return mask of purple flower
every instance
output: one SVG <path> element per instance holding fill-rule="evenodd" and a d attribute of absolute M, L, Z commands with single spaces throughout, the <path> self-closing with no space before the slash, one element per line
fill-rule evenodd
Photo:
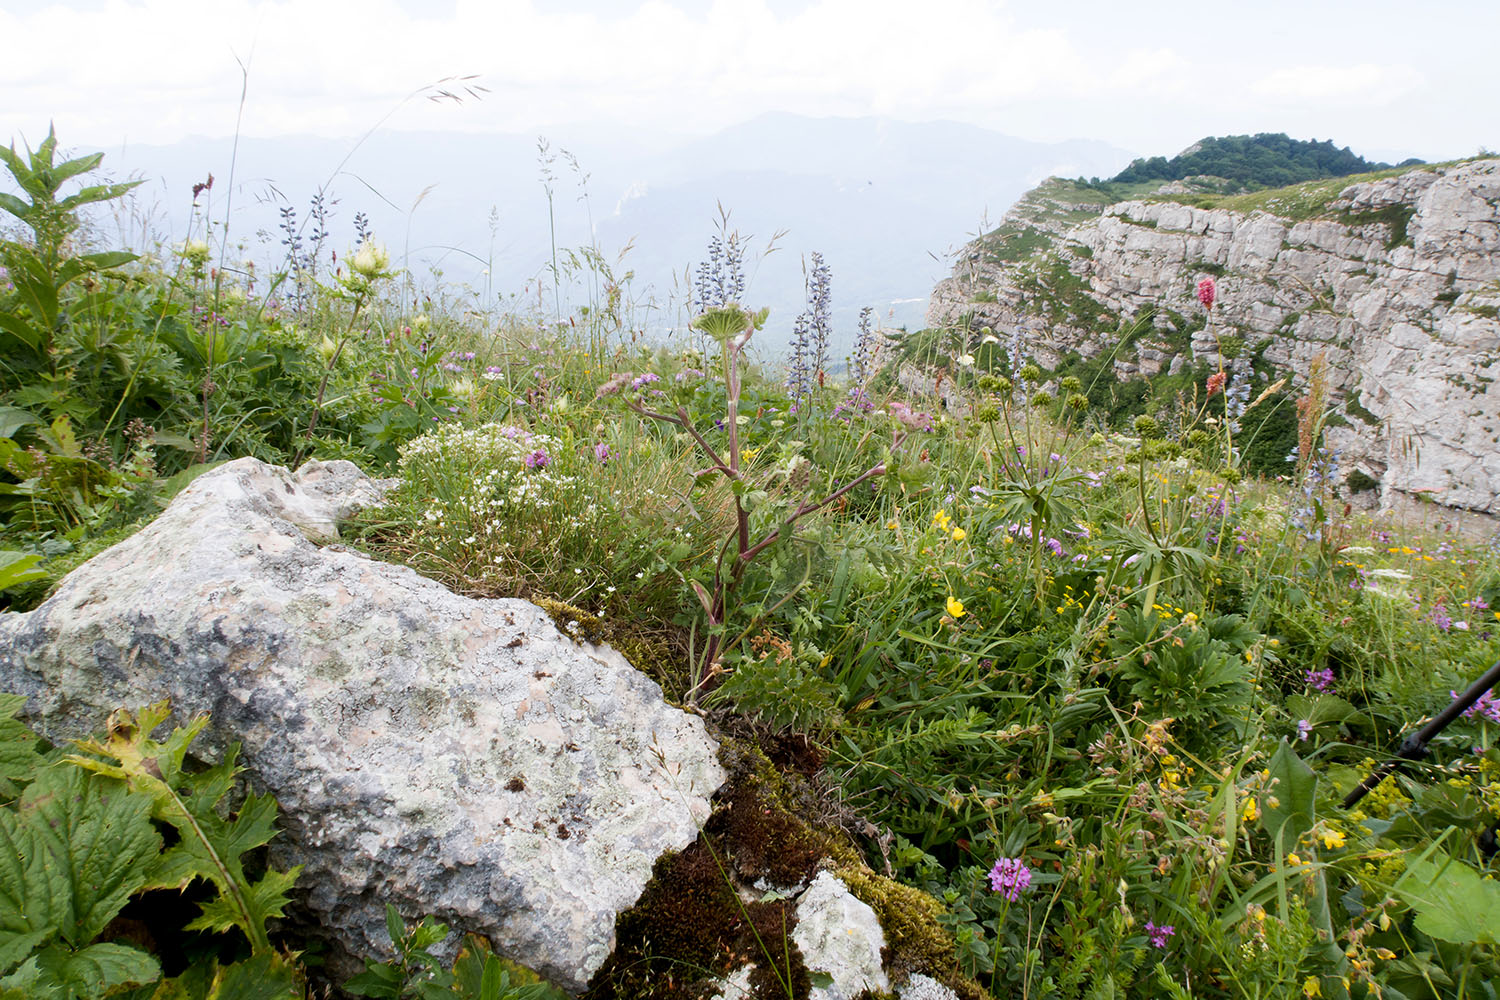
<path fill-rule="evenodd" d="M 1328 691 L 1332 687 L 1334 680 L 1334 675 L 1331 668 L 1323 668 L 1318 670 L 1307 670 L 1305 674 L 1305 683 L 1315 691 L 1320 693 Z"/>
<path fill-rule="evenodd" d="M 1297 725 L 1298 735 L 1299 740 L 1304 741 L 1308 739 L 1313 727 L 1310 721 L 1306 719 L 1300 719 Z"/>
<path fill-rule="evenodd" d="M 1438 603 L 1433 608 L 1427 618 L 1435 627 L 1442 631 L 1448 631 L 1453 625 L 1453 620 L 1443 603 Z"/>
<path fill-rule="evenodd" d="M 594 454 L 597 461 L 602 464 L 607 464 L 612 457 L 609 446 L 603 442 L 599 442 L 594 447 Z"/>
<path fill-rule="evenodd" d="M 1500 699 L 1495 698 L 1493 694 L 1487 691 L 1467 710 L 1463 713 L 1463 717 L 1470 718 L 1477 714 L 1496 724 L 1500 724 Z M 1450 690 L 1450 696 L 1457 699 L 1457 692 Z"/>
<path fill-rule="evenodd" d="M 1020 858 L 999 858 L 988 875 L 992 890 L 1000 894 L 1011 903 L 1017 901 L 1023 891 L 1029 889 L 1032 879 L 1032 871 Z"/>
<path fill-rule="evenodd" d="M 546 451 L 541 448 L 525 456 L 524 463 L 529 468 L 544 468 L 548 466 L 551 461 L 550 457 Z"/>
<path fill-rule="evenodd" d="M 1156 925 L 1149 920 L 1145 926 L 1151 945 L 1159 949 L 1166 949 L 1168 938 L 1175 934 L 1175 927 L 1171 925 Z"/>

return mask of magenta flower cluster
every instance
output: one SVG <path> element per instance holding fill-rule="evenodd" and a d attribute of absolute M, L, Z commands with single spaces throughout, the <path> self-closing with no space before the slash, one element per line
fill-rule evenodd
<path fill-rule="evenodd" d="M 1305 683 L 1316 692 L 1326 692 L 1331 688 L 1334 682 L 1334 675 L 1331 668 L 1324 668 L 1316 670 L 1309 669 L 1305 672 Z"/>
<path fill-rule="evenodd" d="M 1149 920 L 1145 926 L 1150 944 L 1154 947 L 1160 949 L 1166 948 L 1168 940 L 1175 932 L 1175 927 L 1171 925 L 1156 925 Z"/>
<path fill-rule="evenodd" d="M 1211 309 L 1216 297 L 1216 286 L 1212 277 L 1205 277 L 1198 282 L 1196 290 L 1197 299 L 1206 307 Z"/>
<path fill-rule="evenodd" d="M 530 468 L 539 469 L 546 468 L 551 462 L 550 456 L 544 449 L 539 449 L 525 456 L 524 461 L 526 467 Z"/>
<path fill-rule="evenodd" d="M 989 878 L 992 890 L 1000 894 L 1009 901 L 1014 902 L 1018 900 L 1022 892 L 1028 890 L 1032 881 L 1032 871 L 1020 858 L 1001 858 L 996 861 L 989 874 Z"/>

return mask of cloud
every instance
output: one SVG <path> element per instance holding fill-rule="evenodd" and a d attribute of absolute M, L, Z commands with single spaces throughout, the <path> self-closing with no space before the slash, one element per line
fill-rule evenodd
<path fill-rule="evenodd" d="M 606 6 L 606 15 L 559 10 L 540 0 L 458 0 L 445 16 L 416 16 L 390 0 L 215 0 L 106 0 L 86 11 L 55 1 L 16 15 L 0 11 L 8 58 L 0 63 L 0 87 L 7 95 L 0 130 L 33 132 L 50 117 L 97 140 L 168 141 L 189 133 L 225 136 L 234 130 L 241 80 L 236 57 L 249 66 L 249 90 L 243 132 L 268 136 L 296 129 L 341 136 L 364 131 L 422 85 L 446 76 L 475 73 L 492 94 L 459 109 L 414 99 L 389 123 L 397 127 L 524 130 L 555 122 L 586 120 L 665 125 L 705 132 L 770 109 L 817 114 L 979 117 L 1008 102 L 1068 87 L 1083 75 L 1084 63 L 1063 30 L 1023 26 L 990 0 L 815 0 L 783 13 L 761 0 L 720 0 L 692 12 L 666 0 Z"/>
<path fill-rule="evenodd" d="M 1276 101 L 1295 103 L 1315 101 L 1369 104 L 1383 104 L 1404 96 L 1424 85 L 1426 80 L 1423 74 L 1410 66 L 1363 63 L 1351 66 L 1307 65 L 1278 69 L 1257 80 L 1249 89 L 1258 96 Z"/>

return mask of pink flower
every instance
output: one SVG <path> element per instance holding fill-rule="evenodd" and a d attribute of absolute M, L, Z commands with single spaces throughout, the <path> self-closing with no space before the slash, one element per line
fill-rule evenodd
<path fill-rule="evenodd" d="M 1171 925 L 1158 926 L 1149 920 L 1145 926 L 1151 945 L 1159 949 L 1166 948 L 1168 940 L 1175 932 L 1175 927 Z"/>
<path fill-rule="evenodd" d="M 1032 879 L 1032 873 L 1028 866 L 1019 858 L 1002 858 L 996 861 L 989 875 L 992 890 L 999 893 L 1010 902 L 1016 902 L 1023 891 L 1029 889 Z"/>
<path fill-rule="evenodd" d="M 529 468 L 545 468 L 549 465 L 551 460 L 548 454 L 545 450 L 539 449 L 524 457 L 524 463 Z"/>
<path fill-rule="evenodd" d="M 1207 308 L 1211 309 L 1216 297 L 1216 286 L 1212 277 L 1205 277 L 1198 282 L 1196 289 L 1197 299 Z"/>
<path fill-rule="evenodd" d="M 596 459 L 602 464 L 607 464 L 612 456 L 608 444 L 603 442 L 599 442 L 594 447 L 594 454 Z"/>
<path fill-rule="evenodd" d="M 1222 371 L 1218 371 L 1209 377 L 1206 384 L 1207 394 L 1210 398 L 1222 390 L 1227 378 L 1226 372 Z"/>

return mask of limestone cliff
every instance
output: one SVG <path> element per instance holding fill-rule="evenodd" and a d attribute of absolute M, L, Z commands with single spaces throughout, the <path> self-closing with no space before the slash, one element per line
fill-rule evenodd
<path fill-rule="evenodd" d="M 928 325 L 990 326 L 1005 337 L 1019 330 L 1026 354 L 1051 367 L 1073 351 L 1090 358 L 1108 350 L 1120 375 L 1147 375 L 1206 360 L 1215 366 L 1226 343 L 1300 383 L 1317 355 L 1326 355 L 1338 417 L 1330 422 L 1326 441 L 1341 451 L 1344 476 L 1357 469 L 1381 483 L 1386 500 L 1422 492 L 1449 506 L 1500 516 L 1500 318 L 1500 159 L 1480 159 L 1229 196 L 1197 193 L 1191 183 L 1124 193 L 1051 179 L 1017 203 L 996 231 L 970 244 L 931 296 Z M 1195 284 L 1206 275 L 1216 278 L 1219 296 L 1210 323 L 1194 297 Z M 1121 338 L 1129 323 L 1154 308 L 1152 328 L 1145 337 Z"/>

